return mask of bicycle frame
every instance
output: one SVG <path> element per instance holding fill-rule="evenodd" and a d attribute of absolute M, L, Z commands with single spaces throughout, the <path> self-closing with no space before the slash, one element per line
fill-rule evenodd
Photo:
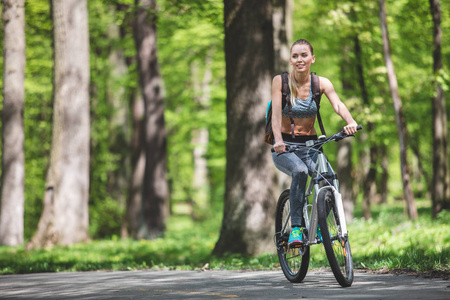
<path fill-rule="evenodd" d="M 341 194 L 339 192 L 339 183 L 337 177 L 332 168 L 328 163 L 328 161 L 325 155 L 322 151 L 318 151 L 318 156 L 313 174 L 310 179 L 310 181 L 305 193 L 306 200 L 312 193 L 314 187 L 314 192 L 312 204 L 310 204 L 306 201 L 303 211 L 305 222 L 305 226 L 308 231 L 308 244 L 317 244 L 316 234 L 318 225 L 317 201 L 319 193 L 323 189 L 330 189 L 334 194 L 339 216 L 342 223 L 340 229 L 342 237 L 347 237 L 348 235 L 346 226 Z M 325 180 L 328 184 L 320 188 L 319 183 Z M 329 181 L 331 178 L 332 182 Z"/>
<path fill-rule="evenodd" d="M 334 196 L 338 216 L 341 224 L 338 227 L 338 235 L 345 240 L 348 238 L 348 235 L 344 211 L 341 194 L 339 192 L 339 182 L 336 174 L 328 162 L 328 160 L 323 152 L 317 148 L 313 148 L 313 146 L 318 144 L 312 140 L 306 142 L 306 147 L 310 147 L 313 151 L 317 151 L 318 155 L 315 166 L 315 168 L 305 192 L 305 197 L 307 200 L 303 208 L 303 213 L 305 221 L 305 227 L 308 231 L 307 234 L 308 240 L 305 245 L 310 245 L 319 243 L 319 241 L 316 237 L 318 225 L 317 203 L 320 192 L 324 189 L 330 189 Z M 328 138 L 324 136 L 319 137 L 319 141 L 323 140 L 323 143 L 319 143 L 320 148 L 329 141 L 333 140 L 337 141 L 348 136 L 342 131 Z M 288 215 L 283 224 L 281 232 L 284 232 L 287 226 L 291 216 L 291 212 L 289 210 Z M 314 188 L 314 192 L 312 204 L 309 204 L 308 198 L 313 192 Z M 323 181 L 327 182 L 324 186 L 320 187 L 319 183 Z M 363 126 L 359 125 L 357 130 L 361 130 Z M 274 152 L 273 147 L 271 152 Z"/>

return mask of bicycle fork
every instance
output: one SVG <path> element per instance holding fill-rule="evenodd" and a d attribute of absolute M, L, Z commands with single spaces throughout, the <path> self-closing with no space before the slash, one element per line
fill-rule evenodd
<path fill-rule="evenodd" d="M 319 193 L 315 193 L 313 200 L 313 204 L 305 204 L 304 209 L 303 207 L 306 228 L 308 228 L 308 242 L 309 244 L 316 240 L 316 232 L 318 227 L 318 223 L 317 200 L 320 192 L 318 184 L 315 188 L 319 190 Z M 334 186 L 326 186 L 321 189 L 331 189 L 333 193 L 337 210 L 338 217 L 340 221 L 340 224 L 338 224 L 338 229 L 340 234 L 344 239 L 348 238 L 348 233 L 346 223 L 345 216 L 341 194 L 337 190 Z"/>
<path fill-rule="evenodd" d="M 345 215 L 343 205 L 341 194 L 334 188 L 332 188 L 336 205 L 339 219 L 340 223 L 340 228 L 342 236 L 342 237 L 347 238 L 348 236 L 347 228 L 346 223 Z"/>

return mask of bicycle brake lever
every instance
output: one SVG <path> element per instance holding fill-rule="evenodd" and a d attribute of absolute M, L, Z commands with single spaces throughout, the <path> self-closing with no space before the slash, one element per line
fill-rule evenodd
<path fill-rule="evenodd" d="M 337 142 L 345 138 L 346 136 L 345 132 L 343 131 L 340 132 L 336 134 L 335 135 L 334 141 Z"/>

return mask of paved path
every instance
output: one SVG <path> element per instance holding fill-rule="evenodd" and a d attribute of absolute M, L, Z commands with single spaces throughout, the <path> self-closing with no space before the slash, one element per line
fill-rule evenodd
<path fill-rule="evenodd" d="M 366 299 L 450 299 L 450 281 L 439 279 L 425 279 L 409 275 L 378 275 L 362 273 L 356 273 L 354 284 L 349 288 L 341 288 L 330 271 L 311 271 L 307 275 L 303 284 L 293 284 L 287 281 L 281 271 L 266 271 L 248 272 L 226 271 L 125 271 L 123 272 L 44 273 L 20 275 L 0 275 L 0 299 L 221 299 L 225 298 L 260 299 Z"/>

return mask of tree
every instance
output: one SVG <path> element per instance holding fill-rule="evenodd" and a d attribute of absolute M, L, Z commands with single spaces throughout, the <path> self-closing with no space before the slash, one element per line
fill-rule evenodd
<path fill-rule="evenodd" d="M 342 195 L 343 203 L 345 210 L 346 221 L 350 223 L 353 217 L 355 199 L 354 194 L 354 185 L 353 166 L 352 160 L 353 146 L 353 139 L 344 139 L 338 143 L 337 148 L 336 162 L 337 168 L 337 172 L 340 176 L 340 192 Z M 349 54 L 351 53 L 351 45 L 347 43 L 342 46 L 342 48 L 341 75 L 343 95 L 347 98 L 351 98 L 355 90 L 354 83 L 352 79 L 352 65 L 352 59 Z M 346 41 L 348 39 L 342 39 Z"/>
<path fill-rule="evenodd" d="M 288 71 L 289 66 L 290 52 L 290 46 L 289 44 L 292 39 L 292 20 L 293 0 L 273 0 L 273 12 L 274 44 L 274 48 L 275 70 L 276 74 L 280 74 L 285 71 Z"/>
<path fill-rule="evenodd" d="M 141 212 L 142 202 L 142 188 L 144 183 L 145 161 L 144 129 L 144 104 L 140 93 L 136 91 L 130 97 L 132 116 L 132 121 L 133 135 L 131 143 L 132 155 L 131 159 L 132 171 L 129 182 L 129 187 L 126 211 L 125 221 L 122 228 L 122 236 L 126 237 L 130 235 L 135 237 L 139 226 L 139 216 Z"/>
<path fill-rule="evenodd" d="M 367 155 L 366 151 L 362 151 L 361 156 L 362 160 L 368 165 L 367 170 L 364 174 L 363 185 L 363 198 L 362 209 L 363 215 L 366 220 L 371 218 L 370 204 L 375 195 L 376 165 L 376 155 L 377 145 L 372 141 L 370 141 L 369 153 Z M 362 103 L 366 108 L 370 107 L 369 98 L 364 75 L 361 46 L 358 35 L 354 35 L 354 45 L 355 59 L 358 77 L 358 82 L 361 92 Z M 363 135 L 364 140 L 368 140 L 368 135 L 373 134 L 374 126 L 373 122 L 369 120 L 368 125 Z"/>
<path fill-rule="evenodd" d="M 357 18 L 354 6 L 353 2 L 350 11 L 344 10 L 343 18 L 349 21 L 340 23 L 339 21 L 335 26 L 339 26 L 341 55 L 340 64 L 342 88 L 342 94 L 344 98 L 350 100 L 348 104 L 349 109 L 355 116 L 356 110 L 356 105 L 352 105 L 352 99 L 355 99 L 355 90 L 357 90 L 356 82 L 358 83 L 362 94 L 364 91 L 364 80 L 362 71 L 359 67 L 357 50 L 358 50 L 357 36 L 355 28 L 357 25 Z M 353 139 L 346 139 L 339 142 L 337 146 L 337 153 L 336 158 L 337 172 L 340 176 L 340 192 L 342 195 L 346 218 L 350 223 L 354 216 L 355 192 L 355 183 L 354 168 L 352 160 L 353 146 Z M 348 41 L 354 41 L 354 54 L 352 54 L 352 45 Z M 354 78 L 359 80 L 357 82 Z"/>
<path fill-rule="evenodd" d="M 210 205 L 220 205 L 223 200 L 225 165 L 226 120 L 225 109 L 225 64 L 223 44 L 223 2 L 214 0 L 165 0 L 157 2 L 160 9 L 158 16 L 158 57 L 165 88 L 164 100 L 166 128 L 168 135 L 168 171 L 167 175 L 170 186 L 170 208 L 176 210 L 181 206 L 187 208 L 186 213 L 193 213 L 194 218 L 202 218 L 216 214 L 217 209 L 209 209 Z M 206 195 L 207 202 L 202 201 Z"/>
<path fill-rule="evenodd" d="M 145 164 L 142 203 L 141 219 L 138 231 L 138 238 L 153 238 L 161 236 L 165 229 L 165 220 L 168 214 L 168 186 L 166 176 L 167 155 L 166 144 L 166 137 L 164 115 L 164 103 L 162 95 L 162 80 L 160 74 L 157 55 L 156 34 L 156 0 L 136 0 L 136 22 L 134 30 L 136 47 L 139 77 L 145 107 L 144 116 L 144 131 L 146 159 Z"/>
<path fill-rule="evenodd" d="M 89 136 L 90 132 L 89 97 L 89 46 L 87 0 L 53 0 L 52 9 L 54 32 L 54 102 L 52 142 L 50 158 L 50 165 L 47 173 L 43 212 L 38 225 L 38 229 L 26 248 L 50 246 L 56 244 L 67 245 L 88 240 L 89 236 L 88 230 L 89 222 L 88 208 L 89 188 Z"/>
<path fill-rule="evenodd" d="M 429 0 L 433 24 L 433 69 L 435 80 L 435 87 L 436 93 L 432 101 L 433 133 L 433 183 L 431 187 L 432 191 L 433 217 L 436 217 L 437 213 L 444 209 L 450 209 L 450 182 L 448 158 L 448 135 L 446 108 L 445 97 L 441 81 L 437 79 L 440 77 L 443 70 L 441 47 L 442 34 L 441 23 L 441 12 L 439 0 Z"/>
<path fill-rule="evenodd" d="M 208 200 L 209 197 L 208 172 L 206 155 L 209 141 L 209 131 L 206 124 L 200 124 L 199 128 L 192 131 L 193 159 L 193 178 L 192 185 L 193 189 L 192 194 L 192 213 L 193 219 L 197 219 L 203 215 L 210 206 Z M 211 104 L 211 89 L 210 89 L 212 78 L 212 57 L 214 49 L 212 47 L 203 64 L 205 68 L 202 78 L 200 79 L 200 73 L 198 64 L 194 62 L 191 65 L 191 69 L 193 88 L 195 95 L 194 99 L 197 107 L 204 111 L 209 111 Z"/>
<path fill-rule="evenodd" d="M 399 138 L 400 150 L 400 161 L 404 196 L 406 203 L 407 212 L 409 217 L 413 220 L 417 218 L 417 210 L 411 186 L 408 162 L 407 157 L 407 131 L 402 109 L 402 103 L 398 91 L 398 84 L 391 56 L 389 36 L 388 31 L 386 17 L 386 9 L 385 0 L 379 0 L 379 6 L 380 8 L 379 13 L 383 42 L 383 50 L 389 84 L 394 107 L 396 124 Z"/>
<path fill-rule="evenodd" d="M 24 124 L 23 119 L 25 91 L 25 21 L 24 0 L 3 0 L 4 38 L 4 61 L 2 127 L 2 169 L 0 203 L 0 245 L 7 245 L 14 246 L 23 244 L 24 234 L 24 178 L 25 174 L 24 135 Z"/>
<path fill-rule="evenodd" d="M 144 124 L 144 113 L 145 109 L 144 100 L 138 85 L 137 87 L 131 89 L 129 97 L 132 125 L 131 152 L 131 174 L 129 180 L 128 192 L 125 219 L 122 225 L 122 237 L 126 237 L 130 236 L 135 237 L 139 227 L 139 217 L 141 212 L 142 202 L 145 167 L 146 153 L 145 154 Z M 133 14 L 129 13 L 127 6 L 121 5 L 118 9 L 125 10 L 125 15 L 124 20 L 133 18 Z M 136 58 L 134 55 L 131 59 L 127 59 L 128 67 L 131 67 L 132 63 Z M 126 32 L 126 24 L 122 24 L 121 33 Z M 135 20 L 133 20 L 130 27 L 134 30 L 136 25 Z"/>
<path fill-rule="evenodd" d="M 266 105 L 271 96 L 271 81 L 274 70 L 274 58 L 272 12 L 272 0 L 252 0 L 248 1 L 238 0 L 225 0 L 224 4 L 226 80 L 227 92 L 227 112 L 226 173 L 224 215 L 220 236 L 213 252 L 216 256 L 228 253 L 236 253 L 254 255 L 273 250 L 272 239 L 273 233 L 275 204 L 274 189 L 276 185 L 270 152 L 263 142 Z"/>
<path fill-rule="evenodd" d="M 272 0 L 273 8 L 273 13 L 272 13 L 274 36 L 274 56 L 275 66 L 274 64 L 275 74 L 281 74 L 282 72 L 289 71 L 290 63 L 289 64 L 290 54 L 290 43 L 292 39 L 292 14 L 294 6 L 293 0 Z M 283 190 L 289 187 L 291 177 L 281 172 L 276 171 L 276 175 L 278 178 L 278 182 L 279 190 Z"/>

